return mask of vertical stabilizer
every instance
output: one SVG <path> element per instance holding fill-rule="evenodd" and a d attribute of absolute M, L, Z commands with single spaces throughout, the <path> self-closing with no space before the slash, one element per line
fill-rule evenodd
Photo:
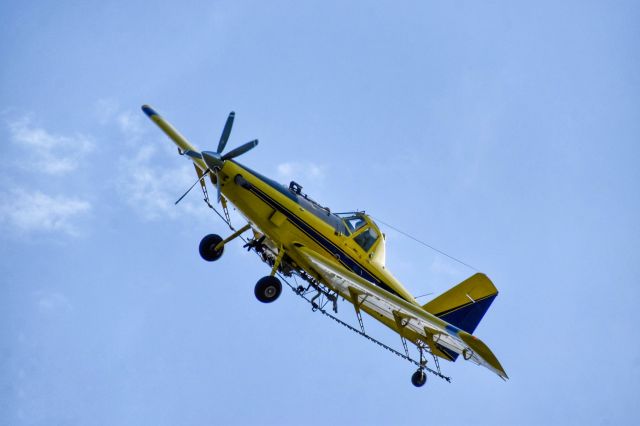
<path fill-rule="evenodd" d="M 481 273 L 477 273 L 424 305 L 423 309 L 449 323 L 471 334 L 472 334 L 481 320 L 498 293 L 496 288 L 486 275 Z"/>

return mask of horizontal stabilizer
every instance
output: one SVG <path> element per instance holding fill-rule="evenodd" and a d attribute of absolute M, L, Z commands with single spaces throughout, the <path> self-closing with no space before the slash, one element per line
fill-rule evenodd
<path fill-rule="evenodd" d="M 460 336 L 463 341 L 469 345 L 469 349 L 484 359 L 488 363 L 490 368 L 504 380 L 509 379 L 504 369 L 496 357 L 486 344 L 476 337 L 461 331 Z"/>
<path fill-rule="evenodd" d="M 480 273 L 476 273 L 461 283 L 432 300 L 423 306 L 423 309 L 443 320 L 471 334 L 472 334 L 498 293 L 496 288 L 486 275 Z"/>

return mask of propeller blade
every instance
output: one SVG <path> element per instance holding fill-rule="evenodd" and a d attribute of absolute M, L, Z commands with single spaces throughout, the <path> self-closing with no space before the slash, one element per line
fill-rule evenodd
<path fill-rule="evenodd" d="M 143 105 L 142 108 L 143 112 L 171 139 L 175 142 L 182 151 L 195 151 L 193 147 L 184 136 L 179 133 L 170 123 L 163 118 L 152 108 L 148 105 Z"/>
<path fill-rule="evenodd" d="M 218 155 L 222 152 L 226 146 L 232 127 L 235 116 L 235 112 L 231 111 L 229 115 L 226 122 L 219 142 L 217 150 Z"/>
<path fill-rule="evenodd" d="M 220 159 L 223 161 L 231 159 L 243 154 L 252 149 L 258 145 L 258 139 L 251 141 L 244 144 L 223 155 Z"/>
<path fill-rule="evenodd" d="M 173 204 L 176 205 L 194 188 L 196 184 L 197 184 L 212 170 L 208 169 L 207 169 L 186 192 Z"/>
<path fill-rule="evenodd" d="M 221 188 L 219 175 L 216 172 L 216 179 L 217 197 L 217 203 L 219 204 L 221 200 Z"/>

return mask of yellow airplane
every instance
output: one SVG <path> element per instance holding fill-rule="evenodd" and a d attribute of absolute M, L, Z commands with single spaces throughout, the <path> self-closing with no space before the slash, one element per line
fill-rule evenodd
<path fill-rule="evenodd" d="M 295 182 L 286 187 L 233 160 L 258 145 L 257 139 L 223 154 L 236 116 L 232 111 L 226 122 L 216 151 L 199 151 L 183 136 L 147 104 L 141 109 L 177 146 L 180 154 L 189 157 L 196 169 L 198 179 L 176 204 L 199 182 L 204 193 L 207 204 L 217 212 L 233 231 L 227 208 L 227 202 L 232 203 L 248 223 L 225 239 L 215 234 L 204 236 L 199 247 L 200 254 L 206 261 L 216 261 L 222 256 L 226 244 L 250 230 L 254 232 L 245 247 L 256 252 L 271 268 L 271 273 L 258 281 L 255 287 L 255 297 L 266 304 L 275 301 L 283 290 L 280 277 L 297 293 L 326 315 L 418 366 L 411 379 L 415 387 L 425 385 L 427 371 L 449 381 L 441 372 L 438 358 L 453 361 L 461 354 L 464 359 L 485 367 L 504 379 L 508 378 L 500 363 L 488 347 L 472 334 L 499 291 L 484 274 L 477 273 L 424 305 L 420 304 L 385 267 L 385 236 L 370 216 L 363 212 L 333 213 L 304 194 L 300 185 Z M 365 333 L 361 311 L 381 322 L 399 334 L 404 348 L 404 354 L 378 341 Z M 331 302 L 336 313 L 338 296 L 353 304 L 361 330 L 346 324 L 323 308 Z M 217 200 L 224 210 L 224 217 L 209 202 L 205 180 L 206 176 L 217 189 Z M 409 356 L 407 341 L 415 345 L 420 356 L 417 361 Z M 437 371 L 427 367 L 425 353 L 432 355 Z M 308 286 L 290 284 L 286 277 L 301 278 Z"/>

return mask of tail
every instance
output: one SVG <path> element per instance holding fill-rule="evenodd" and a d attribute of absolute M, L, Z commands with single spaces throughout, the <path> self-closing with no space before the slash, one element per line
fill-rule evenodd
<path fill-rule="evenodd" d="M 477 273 L 424 305 L 423 309 L 449 323 L 471 334 L 472 334 L 497 295 L 498 291 L 486 275 L 481 273 Z"/>

